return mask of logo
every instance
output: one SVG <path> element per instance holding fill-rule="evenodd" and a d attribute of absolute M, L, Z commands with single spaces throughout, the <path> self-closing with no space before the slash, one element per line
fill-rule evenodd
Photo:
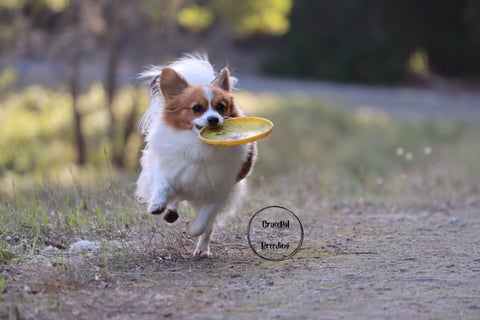
<path fill-rule="evenodd" d="M 248 241 L 251 248 L 255 254 L 264 259 L 272 261 L 282 261 L 293 257 L 300 249 L 303 243 L 304 232 L 302 224 L 296 215 L 288 209 L 280 206 L 269 206 L 261 209 L 255 213 L 249 221 L 247 235 Z"/>

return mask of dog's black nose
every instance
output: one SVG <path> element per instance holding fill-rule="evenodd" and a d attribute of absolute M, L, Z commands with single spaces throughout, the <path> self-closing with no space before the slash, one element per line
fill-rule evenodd
<path fill-rule="evenodd" d="M 210 126 L 214 126 L 218 125 L 219 121 L 218 117 L 213 116 L 209 116 L 207 119 L 208 125 Z"/>

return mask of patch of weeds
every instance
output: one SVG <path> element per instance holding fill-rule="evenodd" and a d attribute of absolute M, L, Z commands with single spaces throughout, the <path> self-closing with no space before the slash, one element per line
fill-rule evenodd
<path fill-rule="evenodd" d="M 58 261 L 50 267 L 46 267 L 43 271 L 41 281 L 36 285 L 38 286 L 37 290 L 48 294 L 57 293 L 64 291 L 76 290 L 87 287 L 94 279 L 94 274 L 93 270 L 96 269 L 87 260 L 80 257 L 68 257 L 68 258 Z"/>
<path fill-rule="evenodd" d="M 105 242 L 102 242 L 101 246 L 100 244 L 100 267 L 107 270 L 109 269 L 108 256 L 109 255 L 108 252 L 107 244 Z"/>
<path fill-rule="evenodd" d="M 14 254 L 11 252 L 5 249 L 4 250 L 0 244 L 0 263 L 4 263 L 8 262 L 14 258 Z"/>
<path fill-rule="evenodd" d="M 1 274 L 0 275 L 0 294 L 5 293 L 7 290 L 7 279 L 5 275 Z"/>

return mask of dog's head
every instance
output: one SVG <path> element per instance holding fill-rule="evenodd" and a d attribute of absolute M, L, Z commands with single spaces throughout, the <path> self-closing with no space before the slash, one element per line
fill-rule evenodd
<path fill-rule="evenodd" d="M 163 116 L 165 123 L 177 130 L 192 130 L 197 132 L 204 127 L 215 127 L 223 125 L 224 119 L 239 116 L 239 112 L 235 106 L 231 92 L 230 73 L 228 69 L 224 68 L 213 82 L 209 84 L 192 85 L 183 77 L 172 68 L 167 67 L 162 70 L 160 77 L 159 86 L 165 101 Z"/>

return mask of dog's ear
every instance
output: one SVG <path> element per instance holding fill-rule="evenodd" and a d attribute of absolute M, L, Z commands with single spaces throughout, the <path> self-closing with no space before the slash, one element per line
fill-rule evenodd
<path fill-rule="evenodd" d="M 184 89 L 189 86 L 187 80 L 180 75 L 172 68 L 167 67 L 162 69 L 160 80 L 160 88 L 163 95 L 166 100 L 172 99 L 182 93 Z"/>
<path fill-rule="evenodd" d="M 229 69 L 227 68 L 223 68 L 218 76 L 213 82 L 212 84 L 224 90 L 229 92 L 231 91 L 230 74 Z"/>

